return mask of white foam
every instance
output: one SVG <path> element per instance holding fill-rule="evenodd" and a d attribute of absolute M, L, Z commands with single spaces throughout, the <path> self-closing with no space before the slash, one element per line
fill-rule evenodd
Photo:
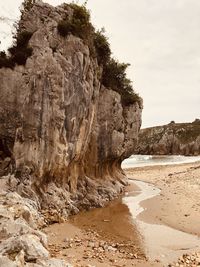
<path fill-rule="evenodd" d="M 177 155 L 163 156 L 143 155 L 132 155 L 131 157 L 127 159 L 122 162 L 122 168 L 127 168 L 142 167 L 146 166 L 165 165 L 170 165 L 186 163 L 191 163 L 200 161 L 200 156 L 185 156 Z"/>

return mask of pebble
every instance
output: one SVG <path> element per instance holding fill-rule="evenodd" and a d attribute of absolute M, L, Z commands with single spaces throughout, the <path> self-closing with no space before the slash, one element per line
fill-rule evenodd
<path fill-rule="evenodd" d="M 198 252 L 194 252 L 196 253 L 189 254 L 185 254 L 180 257 L 179 256 L 178 262 L 177 262 L 173 264 L 169 264 L 168 267 L 198 267 L 196 266 L 200 267 L 200 253 Z"/>

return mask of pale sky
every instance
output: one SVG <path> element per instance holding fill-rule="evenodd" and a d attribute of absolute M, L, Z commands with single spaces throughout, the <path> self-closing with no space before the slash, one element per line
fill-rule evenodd
<path fill-rule="evenodd" d="M 133 81 L 134 88 L 144 98 L 143 123 L 142 128 L 146 127 L 168 123 L 172 120 L 179 122 L 193 121 L 196 118 L 200 118 L 200 0 L 125 0 L 121 1 L 117 0 L 88 0 L 88 7 L 91 11 L 92 21 L 97 28 L 105 27 L 107 34 L 109 38 L 114 56 L 121 61 L 132 64 L 128 71 L 128 75 Z M 0 0 L 0 20 L 2 16 L 15 19 L 18 13 L 18 8 L 22 1 L 20 0 Z M 11 41 L 8 34 L 11 30 L 12 21 L 7 20 L 7 24 L 0 22 L 0 50 L 5 49 Z M 53 0 L 44 1 L 54 5 L 71 1 Z M 83 4 L 83 0 L 78 2 Z"/>

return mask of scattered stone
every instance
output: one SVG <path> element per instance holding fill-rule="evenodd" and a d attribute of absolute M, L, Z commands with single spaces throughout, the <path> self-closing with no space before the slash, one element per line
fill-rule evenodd
<path fill-rule="evenodd" d="M 39 207 L 37 202 L 33 200 L 26 198 L 21 197 L 17 192 L 8 192 L 4 191 L 3 194 L 1 191 L 0 204 L 0 267 L 25 267 L 23 266 L 31 267 L 71 267 L 64 260 L 50 259 L 50 255 L 47 249 L 48 245 L 47 238 L 46 234 L 36 229 L 45 225 L 43 216 L 39 211 Z"/>
<path fill-rule="evenodd" d="M 180 257 L 179 256 L 178 262 L 177 262 L 173 264 L 169 264 L 168 267 L 195 267 L 200 266 L 200 253 L 196 252 L 194 253 L 193 253 L 189 255 L 190 254 L 185 254 Z"/>

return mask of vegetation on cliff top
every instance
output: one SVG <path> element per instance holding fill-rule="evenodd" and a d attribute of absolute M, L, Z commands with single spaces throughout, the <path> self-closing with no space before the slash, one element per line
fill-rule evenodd
<path fill-rule="evenodd" d="M 131 80 L 126 77 L 126 70 L 129 65 L 130 64 L 120 63 L 112 58 L 103 66 L 102 82 L 105 87 L 110 88 L 116 91 L 121 95 L 122 103 L 127 106 L 136 102 L 140 103 L 141 100 L 139 96 L 133 91 L 132 84 Z"/>
<path fill-rule="evenodd" d="M 28 11 L 32 8 L 36 1 L 37 0 L 24 0 L 22 4 L 22 14 L 23 12 L 24 11 Z"/>
<path fill-rule="evenodd" d="M 184 143 L 190 142 L 196 140 L 200 135 L 200 123 L 192 122 L 194 123 L 188 123 L 176 124 L 174 125 L 174 129 L 175 133 L 180 140 Z"/>
<path fill-rule="evenodd" d="M 8 50 L 8 54 L 7 55 L 5 51 L 0 51 L 0 68 L 14 68 L 16 64 L 17 65 L 25 65 L 26 63 L 27 58 L 31 56 L 32 54 L 33 49 L 29 46 L 29 41 L 32 36 L 33 33 L 25 30 L 20 30 L 19 27 L 16 27 L 16 33 L 14 37 L 14 41 L 12 47 L 11 46 Z M 23 14 L 24 11 L 28 11 L 32 7 L 34 6 L 35 0 L 25 0 L 22 5 L 21 13 Z"/>
<path fill-rule="evenodd" d="M 111 56 L 110 44 L 107 37 L 106 37 L 104 29 L 96 31 L 93 26 L 90 20 L 90 14 L 85 5 L 80 6 L 74 3 L 69 4 L 63 4 L 63 7 L 67 10 L 72 9 L 72 17 L 66 13 L 66 17 L 58 23 L 57 28 L 59 34 L 65 38 L 71 34 L 82 39 L 85 44 L 89 47 L 91 56 L 97 59 L 98 63 L 103 68 L 102 77 L 102 84 L 108 88 L 118 92 L 121 96 L 122 103 L 126 106 L 133 104 L 137 101 L 141 107 L 141 99 L 138 94 L 135 93 L 133 89 L 131 80 L 126 77 L 126 70 L 129 65 L 130 64 L 120 63 Z M 8 49 L 8 55 L 4 51 L 0 52 L 0 68 L 13 68 L 17 65 L 25 65 L 27 60 L 32 54 L 32 49 L 29 45 L 29 41 L 33 33 L 24 30 L 20 30 L 18 26 L 14 40 L 13 46 Z M 25 0 L 22 5 L 22 17 L 24 12 L 29 11 L 34 5 L 36 1 L 34 0 Z"/>
<path fill-rule="evenodd" d="M 0 68 L 4 67 L 9 68 L 13 68 L 16 64 L 19 65 L 25 65 L 27 58 L 31 56 L 32 54 L 32 49 L 28 44 L 29 41 L 32 35 L 32 33 L 27 31 L 21 31 L 16 35 L 15 40 L 13 46 L 8 49 L 9 53 L 9 55 L 7 55 L 4 51 L 0 52 Z"/>
<path fill-rule="evenodd" d="M 140 141 L 145 143 L 152 144 L 159 141 L 163 136 L 165 134 L 172 134 L 175 136 L 184 144 L 194 141 L 199 137 L 200 137 L 200 120 L 196 119 L 194 122 L 190 123 L 176 123 L 173 121 L 168 124 L 168 125 L 152 127 L 141 130 L 140 135 Z"/>
<path fill-rule="evenodd" d="M 72 34 L 82 39 L 88 46 L 90 50 L 91 55 L 97 58 L 98 64 L 102 66 L 103 70 L 102 77 L 102 84 L 106 87 L 113 90 L 118 92 L 121 96 L 122 103 L 126 106 L 133 104 L 137 101 L 141 106 L 141 99 L 138 94 L 135 93 L 133 89 L 131 80 L 127 78 L 126 74 L 126 70 L 129 64 L 121 63 L 111 57 L 111 51 L 109 42 L 104 30 L 96 31 L 95 30 L 90 21 L 90 14 L 87 9 L 85 5 L 80 6 L 73 3 L 74 4 L 65 4 L 66 9 L 71 8 L 73 9 L 73 13 L 72 17 L 67 16 L 59 22 L 57 28 L 60 35 L 64 38 L 71 34 Z"/>
<path fill-rule="evenodd" d="M 186 155 L 184 156 L 200 155 L 200 120 L 196 119 L 193 123 L 176 123 L 173 121 L 166 125 L 152 127 L 141 130 L 139 134 L 139 140 L 138 145 L 135 152 L 138 154 L 163 155 Z"/>

